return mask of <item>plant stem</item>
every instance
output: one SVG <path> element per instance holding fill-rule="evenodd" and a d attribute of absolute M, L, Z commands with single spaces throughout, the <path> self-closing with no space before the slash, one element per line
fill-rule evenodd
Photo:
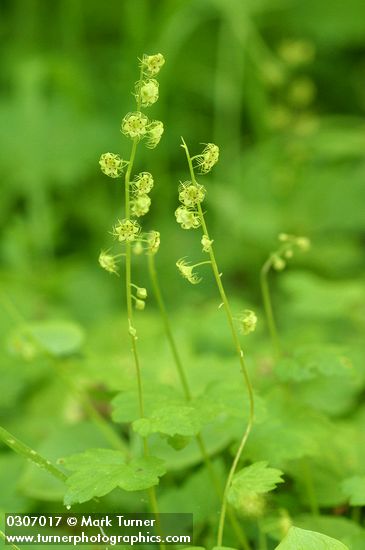
<path fill-rule="evenodd" d="M 271 268 L 272 264 L 272 259 L 270 256 L 263 266 L 260 273 L 260 281 L 262 294 L 267 321 L 274 352 L 277 359 L 281 354 L 281 348 L 275 321 L 268 282 L 268 274 Z"/>
<path fill-rule="evenodd" d="M 128 324 L 128 329 L 131 340 L 132 348 L 132 352 L 134 360 L 137 382 L 139 409 L 140 417 L 144 418 L 144 406 L 142 380 L 140 364 L 137 346 L 137 338 L 135 329 L 133 325 L 133 311 L 131 285 L 131 246 L 130 242 L 126 242 L 125 282 Z M 131 153 L 125 179 L 125 218 L 129 220 L 130 214 L 130 180 L 138 143 L 138 138 L 134 138 Z M 155 515 L 159 524 L 159 511 L 157 501 L 155 487 L 150 487 L 148 492 L 151 509 Z M 145 436 L 143 442 L 144 455 L 148 457 L 149 453 L 148 442 Z M 139 99 L 137 105 L 137 111 L 140 108 Z M 160 548 L 163 549 L 164 545 L 160 542 Z"/>
<path fill-rule="evenodd" d="M 320 515 L 320 512 L 318 504 L 312 476 L 311 470 L 309 466 L 308 458 L 304 457 L 302 461 L 303 477 L 309 503 L 311 512 L 314 517 Z"/>
<path fill-rule="evenodd" d="M 0 537 L 6 544 L 6 538 L 5 533 L 2 533 L 4 532 L 0 530 Z M 13 544 L 10 544 L 10 548 L 12 548 L 14 550 L 20 550 L 19 547 Z"/>
<path fill-rule="evenodd" d="M 149 272 L 153 290 L 159 309 L 165 331 L 171 350 L 183 389 L 186 400 L 191 401 L 192 395 L 189 384 L 176 343 L 171 327 L 171 325 L 162 294 L 159 282 L 153 254 L 148 254 L 148 262 Z M 196 440 L 206 467 L 212 480 L 213 485 L 218 496 L 222 498 L 222 489 L 218 480 L 203 439 L 202 434 L 197 434 Z M 228 509 L 228 514 L 231 525 L 236 534 L 237 538 L 245 550 L 250 550 L 246 537 L 241 528 L 232 509 Z"/>
<path fill-rule="evenodd" d="M 0 440 L 13 450 L 13 451 L 29 460 L 34 463 L 41 468 L 47 471 L 52 475 L 65 483 L 67 476 L 63 472 L 51 463 L 51 462 L 40 455 L 34 450 L 29 447 L 14 436 L 6 430 L 0 426 Z"/>
<path fill-rule="evenodd" d="M 247 440 L 252 429 L 254 418 L 254 399 L 253 390 L 244 359 L 244 355 L 241 346 L 238 334 L 235 327 L 229 302 L 225 292 L 212 244 L 209 249 L 209 254 L 213 272 L 226 315 L 231 332 L 233 342 L 238 357 L 243 378 L 248 392 L 249 402 L 249 414 L 247 426 L 240 443 L 228 475 L 224 491 L 218 529 L 217 542 L 216 546 L 222 546 L 224 528 L 227 505 L 227 499 L 229 490 L 238 464 Z M 191 176 L 193 184 L 197 185 L 192 161 L 186 144 L 183 139 L 183 146 L 185 150 Z M 202 209 L 200 203 L 198 203 L 198 211 L 202 228 L 205 235 L 211 241 Z"/>

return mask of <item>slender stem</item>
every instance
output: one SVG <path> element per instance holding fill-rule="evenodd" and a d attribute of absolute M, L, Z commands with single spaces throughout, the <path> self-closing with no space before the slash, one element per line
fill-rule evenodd
<path fill-rule="evenodd" d="M 7 540 L 5 533 L 2 533 L 4 532 L 0 530 L 0 537 L 6 544 Z M 10 548 L 12 548 L 14 550 L 20 550 L 19 547 L 13 544 L 10 544 Z"/>
<path fill-rule="evenodd" d="M 259 536 L 259 550 L 267 550 L 267 542 L 266 535 L 262 527 L 261 519 L 258 519 L 257 523 Z"/>
<path fill-rule="evenodd" d="M 249 402 L 249 414 L 247 426 L 240 443 L 228 475 L 224 491 L 218 529 L 217 542 L 217 546 L 222 546 L 225 519 L 227 508 L 227 499 L 229 490 L 238 464 L 247 440 L 252 429 L 254 418 L 254 399 L 253 390 L 245 362 L 238 334 L 235 327 L 229 302 L 225 292 L 212 244 L 209 249 L 209 254 L 213 272 L 226 315 L 231 332 L 233 342 L 238 357 L 243 378 L 248 392 Z M 195 185 L 197 183 L 191 158 L 186 144 L 183 139 L 183 146 L 185 150 L 192 181 Z M 202 228 L 205 235 L 211 241 L 202 209 L 200 203 L 198 203 L 198 211 Z"/>
<path fill-rule="evenodd" d="M 272 304 L 268 282 L 268 274 L 271 268 L 272 264 L 272 259 L 270 256 L 263 266 L 260 273 L 260 281 L 262 294 L 267 321 L 271 339 L 273 347 L 276 357 L 279 357 L 281 354 L 281 347 L 275 320 L 273 312 Z"/>
<path fill-rule="evenodd" d="M 318 506 L 317 498 L 314 486 L 312 474 L 310 467 L 309 468 L 308 458 L 304 457 L 302 461 L 303 475 L 304 482 L 311 511 L 312 515 L 316 516 L 320 515 L 319 504 Z"/>
<path fill-rule="evenodd" d="M 192 395 L 189 384 L 176 343 L 171 327 L 171 325 L 162 294 L 155 264 L 154 254 L 148 254 L 148 262 L 149 272 L 153 290 L 159 309 L 167 337 L 183 389 L 186 400 L 191 402 Z M 198 434 L 195 438 L 201 453 L 203 460 L 211 478 L 216 492 L 219 497 L 222 497 L 222 489 L 218 480 L 203 439 L 202 435 Z M 229 507 L 228 511 L 229 519 L 233 529 L 235 531 L 237 538 L 245 550 L 251 550 L 248 542 L 237 520 L 233 511 Z"/>
<path fill-rule="evenodd" d="M 43 457 L 33 449 L 29 447 L 18 439 L 13 435 L 6 430 L 0 426 L 0 440 L 4 443 L 15 452 L 20 455 L 31 461 L 41 468 L 47 471 L 52 475 L 65 483 L 67 477 L 60 469 L 55 466 L 48 460 Z"/>
<path fill-rule="evenodd" d="M 133 325 L 133 311 L 131 285 L 131 242 L 126 242 L 125 278 L 126 298 L 127 306 L 128 328 L 129 334 L 131 339 L 132 351 L 135 367 L 137 382 L 139 410 L 140 416 L 142 419 L 145 415 L 144 406 L 142 380 L 140 363 L 137 346 L 137 338 L 136 331 Z M 138 143 L 138 137 L 133 140 L 131 153 L 128 166 L 125 177 L 125 218 L 129 220 L 130 214 L 130 181 Z M 159 524 L 159 512 L 155 488 L 152 487 L 148 489 L 148 493 L 151 509 L 155 515 L 157 520 L 157 524 Z M 146 436 L 143 440 L 144 456 L 149 456 L 149 450 Z M 137 111 L 139 111 L 141 102 L 140 97 L 140 93 L 137 96 Z M 161 550 L 165 549 L 163 543 L 160 543 Z M 142 78 L 143 73 L 141 67 L 140 81 Z"/>

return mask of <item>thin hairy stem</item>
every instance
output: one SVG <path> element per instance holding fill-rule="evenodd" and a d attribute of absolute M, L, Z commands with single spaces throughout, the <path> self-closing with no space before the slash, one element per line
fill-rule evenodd
<path fill-rule="evenodd" d="M 47 471 L 52 475 L 61 481 L 66 482 L 67 476 L 63 472 L 49 461 L 42 456 L 37 452 L 29 447 L 18 439 L 13 435 L 6 430 L 0 426 L 0 440 L 15 452 L 20 455 L 29 460 L 41 468 Z"/>
<path fill-rule="evenodd" d="M 164 327 L 167 339 L 169 343 L 184 393 L 186 400 L 191 402 L 192 396 L 189 384 L 177 346 L 175 340 L 161 290 L 153 254 L 148 254 L 148 264 L 150 277 L 154 294 L 157 302 Z M 203 439 L 202 435 L 198 433 L 196 440 L 206 467 L 211 479 L 217 495 L 221 498 L 223 494 L 221 486 L 215 472 Z M 241 544 L 244 550 L 250 550 L 246 537 L 234 514 L 233 510 L 228 509 L 228 514 L 231 525 L 236 534 L 238 540 Z M 211 263 L 210 262 L 201 262 L 203 263 Z"/>
<path fill-rule="evenodd" d="M 144 407 L 143 392 L 141 370 L 137 346 L 137 340 L 136 331 L 133 324 L 133 309 L 131 285 L 132 284 L 131 271 L 132 267 L 131 263 L 131 243 L 127 241 L 125 251 L 126 256 L 125 267 L 125 282 L 128 325 L 128 329 L 131 340 L 133 358 L 134 360 L 137 383 L 139 410 L 141 419 L 145 416 Z M 138 137 L 133 140 L 131 153 L 125 177 L 125 218 L 130 219 L 130 181 L 138 144 Z M 148 491 L 149 500 L 151 509 L 156 516 L 157 521 L 159 524 L 159 512 L 155 488 L 151 487 Z M 143 437 L 143 443 L 144 455 L 148 457 L 149 453 L 147 437 Z M 137 93 L 137 111 L 140 110 L 141 104 L 140 95 Z M 163 549 L 164 545 L 161 543 L 159 548 Z M 141 69 L 140 80 L 142 79 L 142 67 Z"/>
<path fill-rule="evenodd" d="M 245 445 L 253 426 L 254 418 L 254 398 L 253 391 L 240 342 L 238 334 L 236 330 L 229 302 L 223 285 L 212 245 L 209 248 L 209 255 L 214 276 L 225 311 L 233 342 L 239 361 L 242 374 L 248 392 L 249 402 L 249 414 L 247 426 L 242 438 L 235 456 L 225 484 L 218 528 L 217 542 L 217 546 L 222 546 L 225 518 L 228 504 L 227 500 L 228 494 L 231 484 Z M 197 185 L 197 183 L 191 158 L 186 143 L 182 139 L 188 163 L 192 182 Z M 200 203 L 198 203 L 198 211 L 201 224 L 204 233 L 210 241 L 211 240 L 209 234 L 202 209 Z"/>
<path fill-rule="evenodd" d="M 281 347 L 273 311 L 271 298 L 268 281 L 268 274 L 272 266 L 272 259 L 270 256 L 263 266 L 260 273 L 260 281 L 263 300 L 265 312 L 269 330 L 271 340 L 275 355 L 278 358 L 281 354 Z"/>
<path fill-rule="evenodd" d="M 0 530 L 0 537 L 6 544 L 7 542 L 7 537 L 6 539 L 5 533 L 2 533 L 4 532 Z M 14 550 L 20 550 L 19 547 L 13 544 L 7 543 L 9 544 L 10 544 L 10 548 L 12 548 Z"/>

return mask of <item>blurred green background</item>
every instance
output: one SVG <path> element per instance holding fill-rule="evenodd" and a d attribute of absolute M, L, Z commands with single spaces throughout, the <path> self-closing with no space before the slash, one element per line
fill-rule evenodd
<path fill-rule="evenodd" d="M 60 403 L 63 421 L 74 417 L 72 407 L 53 379 L 48 379 L 42 366 L 21 366 L 20 360 L 7 352 L 17 347 L 8 337 L 21 316 L 28 320 L 57 319 L 73 320 L 85 328 L 86 340 L 99 358 L 83 374 L 90 381 L 102 379 L 112 391 L 121 388 L 115 356 L 123 350 L 122 364 L 128 361 L 128 343 L 123 335 L 123 278 L 117 279 L 98 268 L 99 249 L 111 246 L 110 228 L 122 210 L 122 185 L 102 175 L 97 162 L 105 150 L 128 156 L 131 144 L 119 132 L 121 118 L 134 107 L 132 93 L 141 55 L 162 52 L 167 60 L 160 77 L 160 101 L 148 112 L 165 123 L 165 133 L 159 147 L 152 151 L 139 147 L 136 170 L 150 170 L 155 178 L 151 211 L 143 220 L 144 228 L 160 230 L 162 242 L 157 259 L 164 293 L 183 345 L 197 353 L 209 349 L 224 355 L 228 353 L 216 315 L 216 290 L 207 270 L 199 287 L 192 287 L 178 275 L 174 262 L 181 257 L 200 258 L 199 232 L 182 230 L 175 222 L 178 182 L 189 177 L 179 138 L 182 134 L 194 153 L 201 151 L 201 143 L 216 142 L 221 148 L 220 163 L 202 182 L 209 189 L 205 207 L 224 280 L 240 308 L 250 306 L 260 313 L 260 327 L 249 348 L 268 349 L 268 337 L 261 309 L 259 270 L 269 253 L 276 248 L 279 231 L 309 236 L 313 247 L 307 255 L 296 255 L 287 271 L 271 279 L 279 325 L 289 339 L 307 342 L 339 342 L 358 354 L 362 380 L 334 414 L 346 412 L 363 390 L 363 351 L 360 346 L 364 312 L 365 96 L 365 3 L 361 0 L 157 0 L 52 0 L 1 0 L 0 142 L 1 310 L 2 355 L 1 378 L 5 389 L 0 406 L 5 425 L 37 445 L 57 425 L 55 403 Z M 152 340 L 157 333 L 153 299 L 136 321 Z M 136 258 L 136 283 L 149 287 L 144 258 Z M 192 320 L 192 311 L 207 317 L 207 326 Z M 164 354 L 161 334 L 159 343 L 149 342 Z M 185 328 L 192 335 L 188 345 L 184 335 Z M 41 491 L 30 492 L 30 496 L 40 498 Z M 112 332 L 114 347 L 111 353 L 109 337 Z"/>

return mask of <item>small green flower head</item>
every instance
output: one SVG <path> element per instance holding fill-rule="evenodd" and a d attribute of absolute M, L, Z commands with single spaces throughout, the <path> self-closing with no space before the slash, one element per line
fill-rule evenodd
<path fill-rule="evenodd" d="M 101 155 L 99 162 L 102 172 L 106 175 L 113 178 L 118 178 L 121 174 L 123 170 L 123 165 L 126 164 L 120 157 L 119 155 L 112 153 L 108 152 Z"/>
<path fill-rule="evenodd" d="M 200 220 L 199 215 L 196 211 L 190 210 L 184 206 L 179 206 L 175 212 L 175 216 L 177 221 L 183 229 L 187 229 L 198 228 L 200 225 Z"/>
<path fill-rule="evenodd" d="M 140 299 L 145 300 L 147 297 L 147 292 L 146 288 L 140 287 L 138 287 L 136 293 L 137 298 Z"/>
<path fill-rule="evenodd" d="M 140 227 L 138 223 L 134 221 L 127 219 L 119 220 L 118 219 L 118 223 L 113 227 L 112 234 L 119 242 L 131 242 L 135 240 L 137 236 L 140 231 Z"/>
<path fill-rule="evenodd" d="M 135 179 L 133 183 L 133 186 L 136 193 L 143 195 L 147 194 L 152 190 L 154 183 L 154 181 L 152 175 L 148 172 L 141 172 Z"/>
<path fill-rule="evenodd" d="M 197 275 L 193 273 L 194 266 L 192 266 L 187 263 L 186 263 L 184 259 L 181 259 L 176 262 L 176 265 L 180 272 L 180 274 L 192 284 L 197 284 L 202 280 Z"/>
<path fill-rule="evenodd" d="M 147 116 L 140 112 L 132 112 L 134 113 L 129 113 L 124 117 L 122 121 L 121 128 L 121 132 L 132 139 L 136 138 L 141 139 L 145 136 L 147 132 L 148 120 Z"/>
<path fill-rule="evenodd" d="M 135 307 L 137 310 L 141 310 L 141 311 L 145 309 L 145 302 L 144 300 L 136 299 L 135 302 Z"/>
<path fill-rule="evenodd" d="M 181 183 L 179 187 L 179 199 L 185 206 L 189 207 L 193 207 L 200 203 L 204 201 L 206 191 L 204 187 L 198 184 L 194 184 L 188 180 L 187 182 Z"/>
<path fill-rule="evenodd" d="M 154 76 L 158 74 L 165 62 L 164 56 L 159 53 L 154 55 L 144 55 L 142 61 L 142 67 L 144 72 L 149 76 Z"/>
<path fill-rule="evenodd" d="M 114 256 L 109 254 L 105 251 L 101 251 L 98 259 L 100 266 L 108 272 L 110 273 L 117 274 L 117 267 L 116 263 L 115 258 Z"/>
<path fill-rule="evenodd" d="M 284 259 L 283 259 L 278 255 L 274 255 L 272 261 L 273 268 L 277 271 L 281 271 L 286 267 L 286 263 Z"/>
<path fill-rule="evenodd" d="M 201 154 L 197 156 L 197 165 L 199 169 L 202 174 L 208 173 L 219 160 L 219 147 L 212 143 L 208 143 Z"/>
<path fill-rule="evenodd" d="M 148 107 L 156 103 L 159 97 L 159 83 L 154 79 L 147 79 L 149 80 L 144 80 L 136 84 L 136 96 L 140 98 L 142 108 L 143 107 Z"/>
<path fill-rule="evenodd" d="M 140 194 L 136 196 L 136 198 L 132 201 L 131 202 L 131 207 L 132 215 L 135 216 L 139 217 L 143 216 L 148 213 L 151 204 L 151 200 L 149 196 L 146 194 Z"/>
<path fill-rule="evenodd" d="M 164 130 L 164 126 L 162 122 L 160 121 L 153 121 L 149 124 L 148 128 L 147 137 L 147 141 L 146 143 L 147 147 L 152 149 L 156 147 L 159 143 L 163 134 Z"/>
<path fill-rule="evenodd" d="M 201 237 L 202 251 L 205 252 L 209 253 L 211 249 L 211 247 L 214 241 L 209 239 L 207 235 L 204 234 L 202 238 Z"/>
<path fill-rule="evenodd" d="M 298 237 L 295 239 L 295 243 L 299 249 L 305 252 L 309 250 L 311 245 L 310 240 L 306 237 Z"/>
<path fill-rule="evenodd" d="M 154 231 L 150 231 L 147 235 L 147 245 L 149 253 L 153 255 L 157 253 L 159 249 L 160 245 L 160 233 L 157 231 L 152 230 Z"/>
<path fill-rule="evenodd" d="M 240 323 L 240 327 L 243 334 L 246 335 L 254 331 L 255 331 L 257 323 L 257 316 L 254 311 L 247 309 L 243 311 L 243 312 L 238 319 Z"/>

